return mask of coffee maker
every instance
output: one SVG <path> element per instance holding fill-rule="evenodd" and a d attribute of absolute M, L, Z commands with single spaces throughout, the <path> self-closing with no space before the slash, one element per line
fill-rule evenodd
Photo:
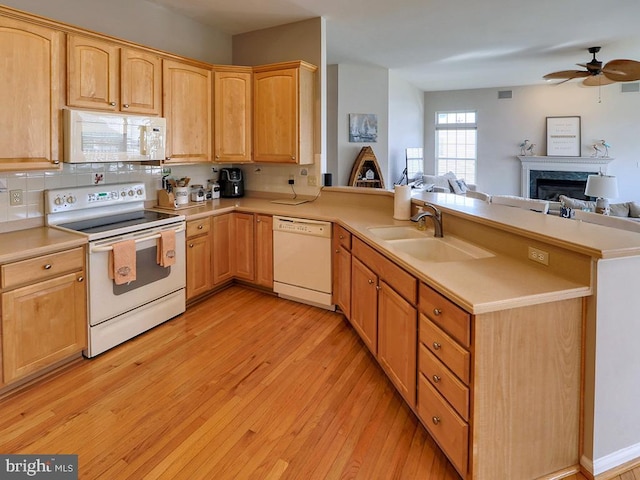
<path fill-rule="evenodd" d="M 222 168 L 220 171 L 219 185 L 220 183 L 220 197 L 227 198 L 242 197 L 244 194 L 244 182 L 242 170 L 239 168 Z"/>

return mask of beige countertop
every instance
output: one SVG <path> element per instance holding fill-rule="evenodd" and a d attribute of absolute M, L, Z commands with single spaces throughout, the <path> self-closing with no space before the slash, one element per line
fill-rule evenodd
<path fill-rule="evenodd" d="M 321 195 L 317 200 L 295 206 L 272 203 L 270 198 L 248 196 L 236 199 L 220 199 L 180 211 L 189 221 L 212 215 L 226 213 L 234 210 L 332 221 L 341 224 L 367 243 L 385 254 L 422 281 L 438 290 L 467 310 L 476 314 L 559 300 L 586 296 L 591 294 L 590 286 L 574 282 L 546 272 L 525 261 L 520 261 L 501 255 L 468 261 L 435 263 L 417 261 L 408 255 L 393 250 L 385 242 L 370 234 L 369 228 L 377 226 L 400 225 L 416 225 L 409 221 L 393 220 L 393 201 L 391 192 L 370 192 L 365 189 L 360 190 L 361 196 L 340 188 L 334 188 Z M 482 205 L 456 205 L 458 199 L 440 195 L 440 198 L 429 197 L 425 198 L 450 211 L 459 210 L 464 214 L 480 220 L 485 217 L 496 226 L 509 221 L 511 212 L 503 212 L 505 219 L 486 211 Z M 502 224 L 502 228 L 522 230 L 520 232 L 538 236 L 536 219 L 530 219 L 532 231 L 525 222 L 517 222 L 516 227 Z M 594 248 L 575 245 L 576 250 L 586 250 L 597 256 L 601 253 Z M 566 238 L 559 238 L 557 242 L 566 247 Z M 571 223 L 575 223 L 565 219 L 555 219 Z M 415 201 L 424 200 L 420 195 Z M 545 233 L 552 238 L 552 232 Z"/>
<path fill-rule="evenodd" d="M 393 220 L 393 198 L 391 192 L 335 187 L 321 192 L 319 197 L 301 205 L 285 205 L 272 203 L 273 194 L 252 194 L 236 199 L 220 199 L 190 206 L 176 211 L 190 220 L 236 211 L 241 211 L 307 218 L 336 222 L 347 228 L 364 241 L 382 252 L 422 281 L 434 287 L 472 313 L 482 313 L 510 308 L 590 295 L 592 287 L 547 272 L 524 260 L 519 260 L 499 254 L 492 257 L 458 262 L 421 262 L 393 248 L 369 232 L 370 227 L 394 225 L 415 225 L 408 221 Z M 413 193 L 414 204 L 429 201 L 438 205 L 444 213 L 454 214 L 505 231 L 545 242 L 591 257 L 595 260 L 640 255 L 640 235 L 633 233 L 526 211 L 515 208 L 489 205 L 480 201 L 450 194 Z M 43 227 L 39 227 L 0 234 L 0 264 L 85 244 L 87 239 L 80 235 Z"/>
<path fill-rule="evenodd" d="M 47 227 L 38 227 L 4 233 L 0 234 L 0 263 L 4 263 L 16 261 L 31 257 L 48 254 L 53 252 L 72 248 L 86 244 L 87 240 L 85 236 Z"/>

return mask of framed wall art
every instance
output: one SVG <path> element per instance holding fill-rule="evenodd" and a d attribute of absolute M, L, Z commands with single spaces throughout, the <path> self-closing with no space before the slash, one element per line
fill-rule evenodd
<path fill-rule="evenodd" d="M 349 142 L 364 143 L 377 142 L 378 127 L 377 116 L 376 114 L 357 114 L 351 113 L 349 116 Z"/>
<path fill-rule="evenodd" d="M 581 116 L 563 116 L 561 117 L 546 117 L 547 147 L 547 156 L 581 157 Z"/>

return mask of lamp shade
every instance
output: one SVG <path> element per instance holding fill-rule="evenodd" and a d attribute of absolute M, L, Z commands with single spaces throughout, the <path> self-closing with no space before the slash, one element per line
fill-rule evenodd
<path fill-rule="evenodd" d="M 600 175 L 588 175 L 585 191 L 585 195 L 592 197 L 603 198 L 614 198 L 618 197 L 618 193 L 617 180 L 615 176 L 609 176 L 600 174 Z"/>

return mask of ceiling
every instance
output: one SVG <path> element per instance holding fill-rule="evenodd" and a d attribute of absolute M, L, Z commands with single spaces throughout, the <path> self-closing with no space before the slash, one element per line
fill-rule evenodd
<path fill-rule="evenodd" d="M 327 20 L 327 64 L 354 63 L 385 67 L 425 91 L 448 90 L 542 84 L 542 75 L 553 71 L 574 69 L 576 63 L 586 63 L 592 58 L 586 49 L 591 46 L 603 46 L 597 58 L 604 62 L 617 58 L 640 60 L 640 1 L 636 0 L 298 0 L 150 0 L 230 34 L 238 34 L 321 16 Z"/>

